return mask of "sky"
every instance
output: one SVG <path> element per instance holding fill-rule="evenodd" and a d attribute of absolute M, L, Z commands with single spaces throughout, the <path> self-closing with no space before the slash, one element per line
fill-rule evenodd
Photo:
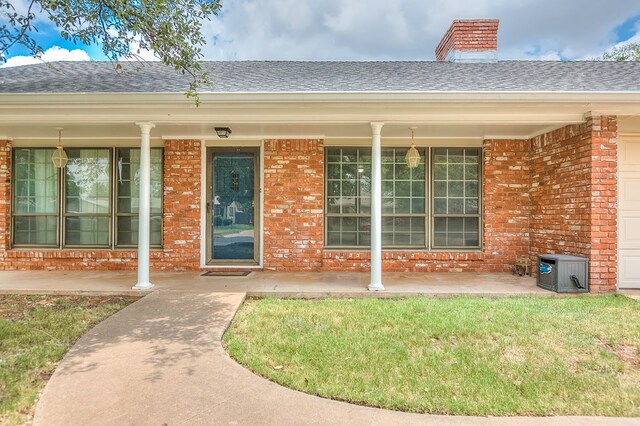
<path fill-rule="evenodd" d="M 631 41 L 640 41 L 640 0 L 610 0 L 606 2 L 586 0 L 290 0 L 223 0 L 221 14 L 202 24 L 207 43 L 203 48 L 205 60 L 433 60 L 435 48 L 453 19 L 500 18 L 498 37 L 498 59 L 559 60 L 582 60 L 595 58 L 612 47 Z M 45 50 L 42 60 L 104 60 L 99 46 L 77 46 L 63 40 L 44 17 L 36 23 L 39 30 L 35 38 Z M 25 49 L 17 48 L 8 52 L 6 67 L 39 61 L 26 55 Z M 27 0 L 13 0 L 18 10 Z"/>

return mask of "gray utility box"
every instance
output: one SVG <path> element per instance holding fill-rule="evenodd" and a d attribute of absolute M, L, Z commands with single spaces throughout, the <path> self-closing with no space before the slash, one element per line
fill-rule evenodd
<path fill-rule="evenodd" d="M 560 293 L 575 293 L 588 292 L 588 275 L 589 267 L 587 258 L 566 255 L 548 254 L 543 255 L 538 255 L 538 262 L 537 285 L 542 288 Z"/>

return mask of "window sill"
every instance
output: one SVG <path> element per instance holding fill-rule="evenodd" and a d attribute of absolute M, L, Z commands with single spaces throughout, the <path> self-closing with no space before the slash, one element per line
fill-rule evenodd
<path fill-rule="evenodd" d="M 485 255 L 483 251 L 475 250 L 471 251 L 467 250 L 462 251 L 458 250 L 436 251 L 423 249 L 419 250 L 410 250 L 391 249 L 387 250 L 383 250 L 382 256 L 383 260 L 406 260 L 419 262 L 424 261 L 484 261 Z M 370 260 L 370 250 L 361 248 L 357 249 L 339 248 L 341 249 L 331 248 L 324 248 L 323 253 L 323 259 L 343 259 L 366 260 Z"/>
<path fill-rule="evenodd" d="M 381 252 L 412 252 L 435 253 L 484 253 L 483 248 L 476 248 L 464 249 L 458 248 L 444 249 L 440 248 L 436 249 L 432 249 L 413 247 L 398 247 L 396 248 L 383 248 Z M 334 247 L 329 246 L 323 247 L 323 251 L 328 252 L 370 252 L 370 247 Z"/>
<path fill-rule="evenodd" d="M 137 247 L 131 247 L 127 248 L 123 247 L 118 247 L 113 249 L 101 247 L 68 247 L 60 249 L 59 247 L 33 246 L 17 246 L 7 250 L 7 253 L 16 252 L 53 252 L 66 253 L 89 252 L 110 252 L 115 253 L 136 252 L 138 251 Z M 150 252 L 161 252 L 165 250 L 161 247 L 151 247 Z"/>

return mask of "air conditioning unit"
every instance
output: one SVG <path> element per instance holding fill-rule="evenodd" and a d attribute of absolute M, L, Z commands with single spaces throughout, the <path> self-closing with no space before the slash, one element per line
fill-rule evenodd
<path fill-rule="evenodd" d="M 543 255 L 538 255 L 538 262 L 537 285 L 542 288 L 560 293 L 588 293 L 588 275 L 589 271 L 588 260 L 589 259 L 575 256 L 555 254 L 547 254 Z"/>

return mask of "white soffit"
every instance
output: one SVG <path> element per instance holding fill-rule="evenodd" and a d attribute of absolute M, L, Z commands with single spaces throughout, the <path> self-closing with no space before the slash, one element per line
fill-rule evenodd
<path fill-rule="evenodd" d="M 640 115 L 640 96 L 628 93 L 409 93 L 319 93 L 241 94 L 203 95 L 200 108 L 182 94 L 133 94 L 11 95 L 0 95 L 0 133 L 16 140 L 48 140 L 57 135 L 52 129 L 63 126 L 65 140 L 119 140 L 139 138 L 139 129 L 134 122 L 147 121 L 157 124 L 151 134 L 154 139 L 196 138 L 216 141 L 213 126 L 229 126 L 234 130 L 229 140 L 254 140 L 274 138 L 306 138 L 345 139 L 370 137 L 370 121 L 385 122 L 382 132 L 382 138 L 405 138 L 409 126 L 419 126 L 417 137 L 428 139 L 528 138 L 565 125 L 583 122 L 585 113 L 594 112 L 621 115 Z"/>
<path fill-rule="evenodd" d="M 237 143 L 267 139 L 324 139 L 328 141 L 370 140 L 371 132 L 369 122 L 328 124 L 321 123 L 313 124 L 292 123 L 288 124 L 273 124 L 219 123 L 213 121 L 209 124 L 159 124 L 151 131 L 152 143 L 162 145 L 162 140 L 177 139 L 201 139 L 212 145 Z M 441 139 L 452 140 L 512 139 L 527 138 L 570 123 L 540 124 L 501 124 L 497 123 L 475 124 L 438 124 L 417 122 L 403 123 L 386 122 L 382 130 L 382 140 L 401 139 L 408 139 L 410 135 L 409 126 L 417 126 L 416 138 L 428 144 Z M 93 125 L 85 124 L 80 125 L 65 123 L 63 134 L 63 143 L 68 146 L 80 146 L 89 144 L 134 145 L 139 143 L 140 133 L 137 127 L 128 123 L 97 124 Z M 9 136 L 18 144 L 56 145 L 57 139 L 56 122 L 47 124 L 15 125 L 8 126 L 0 124 L 0 132 Z M 229 126 L 232 130 L 231 136 L 224 140 L 217 137 L 213 129 L 215 125 Z"/>
<path fill-rule="evenodd" d="M 615 93 L 598 100 L 597 95 L 589 96 L 549 94 L 545 95 L 536 93 L 522 94 L 504 93 L 500 94 L 416 93 L 388 94 L 364 93 L 284 94 L 240 94 L 202 95 L 200 107 L 196 107 L 194 101 L 177 94 L 126 94 L 20 95 L 0 95 L 0 123 L 44 122 L 53 121 L 60 123 L 110 123 L 144 120 L 157 123 L 192 124 L 206 122 L 214 118 L 219 122 L 227 121 L 237 123 L 333 123 L 362 121 L 454 123 L 464 122 L 557 123 L 580 119 L 585 112 L 593 111 L 632 115 L 640 112 L 640 96 L 630 97 L 628 93 L 619 95 L 620 101 L 612 103 Z"/>
<path fill-rule="evenodd" d="M 640 115 L 636 115 L 634 116 L 623 116 L 618 118 L 618 132 L 621 134 L 640 134 Z"/>

